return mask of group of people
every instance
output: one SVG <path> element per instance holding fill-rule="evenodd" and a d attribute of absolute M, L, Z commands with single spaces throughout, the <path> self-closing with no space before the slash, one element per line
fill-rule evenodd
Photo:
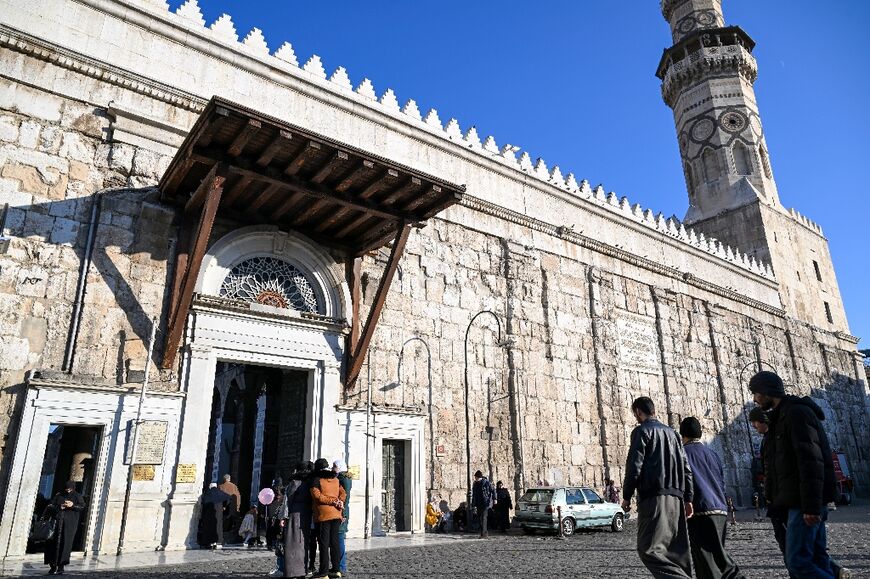
<path fill-rule="evenodd" d="M 503 486 L 502 481 L 498 481 L 494 489 L 489 480 L 479 469 L 474 475 L 474 481 L 472 489 L 472 520 L 477 522 L 481 538 L 487 538 L 489 526 L 504 533 L 510 528 L 510 511 L 514 508 L 509 490 Z M 451 512 L 446 502 L 433 497 L 427 504 L 426 511 L 426 523 L 433 532 L 464 531 L 469 529 L 469 514 L 466 502 L 461 502 L 455 511 Z"/>
<path fill-rule="evenodd" d="M 297 464 L 286 487 L 281 479 L 273 480 L 273 498 L 266 507 L 266 544 L 276 553 L 276 565 L 270 575 L 288 577 L 341 577 L 347 570 L 345 542 L 349 516 L 349 499 L 352 483 L 346 464 L 342 459 L 335 459 L 331 466 L 328 460 L 321 458 L 314 462 L 304 461 Z M 223 513 L 235 499 L 232 489 L 212 483 L 202 499 L 202 512 L 200 522 L 200 544 L 214 548 L 220 544 L 224 529 L 222 519 Z M 238 531 L 245 545 L 259 539 L 257 526 L 258 508 L 253 504 L 241 524 Z"/>
<path fill-rule="evenodd" d="M 637 552 L 648 570 L 657 578 L 686 578 L 694 575 L 702 579 L 713 578 L 740 579 L 745 576 L 725 548 L 726 521 L 730 508 L 726 497 L 722 461 L 711 448 L 701 443 L 702 427 L 697 417 L 687 417 L 680 422 L 679 433 L 656 419 L 654 402 L 646 396 L 635 399 L 631 409 L 639 425 L 632 431 L 623 484 L 622 509 L 630 511 L 632 497 L 637 494 Z M 835 482 L 831 450 L 821 422 L 824 418 L 822 411 L 810 398 L 786 395 L 781 377 L 772 372 L 762 371 L 753 376 L 748 385 L 756 405 L 748 417 L 757 431 L 764 435 L 762 450 L 765 478 L 764 493 L 776 540 L 782 552 L 789 575 L 796 578 L 837 579 L 851 577 L 850 571 L 834 563 L 827 552 L 826 535 L 827 504 L 835 499 Z"/>

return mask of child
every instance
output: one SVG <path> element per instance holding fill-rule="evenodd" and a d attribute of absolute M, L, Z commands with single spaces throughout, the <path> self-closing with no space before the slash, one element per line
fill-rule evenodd
<path fill-rule="evenodd" d="M 247 547 L 251 547 L 251 542 L 257 530 L 257 524 L 258 510 L 256 506 L 252 506 L 245 516 L 239 529 L 238 533 L 243 539 L 243 545 Z"/>

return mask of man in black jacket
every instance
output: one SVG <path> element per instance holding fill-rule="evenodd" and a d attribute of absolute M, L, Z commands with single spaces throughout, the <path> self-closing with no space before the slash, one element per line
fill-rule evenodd
<path fill-rule="evenodd" d="M 680 438 L 674 430 L 656 420 L 654 403 L 647 397 L 639 397 L 632 403 L 632 411 L 639 425 L 631 433 L 631 443 L 626 462 L 622 508 L 628 513 L 634 491 L 638 491 L 638 522 L 637 551 L 644 564 L 655 578 L 688 578 L 692 576 L 690 550 L 687 521 L 693 514 L 693 479 Z"/>
<path fill-rule="evenodd" d="M 760 371 L 750 379 L 749 386 L 756 404 L 769 412 L 770 428 L 764 443 L 765 495 L 771 506 L 787 512 L 785 555 L 786 566 L 793 577 L 802 578 L 833 579 L 834 575 L 826 544 L 827 503 L 834 500 L 836 488 L 831 450 L 818 416 L 821 411 L 812 401 L 785 394 L 782 379 L 774 372 Z"/>

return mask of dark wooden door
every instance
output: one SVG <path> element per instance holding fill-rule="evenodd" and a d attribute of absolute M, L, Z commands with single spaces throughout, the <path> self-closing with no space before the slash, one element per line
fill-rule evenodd
<path fill-rule="evenodd" d="M 401 531 L 407 530 L 405 523 L 405 462 L 404 441 L 394 440 L 384 440 L 382 456 L 382 497 L 383 515 L 382 524 L 384 532 Z"/>

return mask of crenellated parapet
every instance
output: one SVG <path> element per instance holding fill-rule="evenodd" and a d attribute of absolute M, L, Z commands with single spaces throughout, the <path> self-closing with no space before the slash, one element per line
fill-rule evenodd
<path fill-rule="evenodd" d="M 667 218 L 604 189 L 602 185 L 592 188 L 587 181 L 510 143 L 499 144 L 493 135 L 482 137 L 475 126 L 462 126 L 458 119 L 449 117 L 443 122 L 439 111 L 433 108 L 422 114 L 415 99 L 400 100 L 392 89 L 378 90 L 367 77 L 354 84 L 346 68 L 339 66 L 329 73 L 318 55 L 312 55 L 303 61 L 287 41 L 272 49 L 268 40 L 257 27 L 241 35 L 229 14 L 223 14 L 213 22 L 207 24 L 197 0 L 187 0 L 172 13 L 163 0 L 123 0 L 147 12 L 149 17 L 162 18 L 212 40 L 248 59 L 252 59 L 348 99 L 359 105 L 389 116 L 475 155 L 483 162 L 494 163 L 514 173 L 512 178 L 531 181 L 544 189 L 551 188 L 554 194 L 562 195 L 603 208 L 617 219 L 626 219 L 769 280 L 775 279 L 770 266 L 687 227 L 675 217 Z M 195 111 L 203 107 L 199 101 L 187 99 L 185 106 Z M 180 98 L 167 90 L 167 96 L 174 103 Z M 134 86 L 120 76 L 116 81 L 126 86 Z M 149 88 L 149 94 L 157 98 L 158 94 Z M 104 80 L 112 82 L 112 78 L 103 76 Z M 93 75 L 101 73 L 94 67 Z M 18 42 L 10 36 L 8 42 Z"/>

